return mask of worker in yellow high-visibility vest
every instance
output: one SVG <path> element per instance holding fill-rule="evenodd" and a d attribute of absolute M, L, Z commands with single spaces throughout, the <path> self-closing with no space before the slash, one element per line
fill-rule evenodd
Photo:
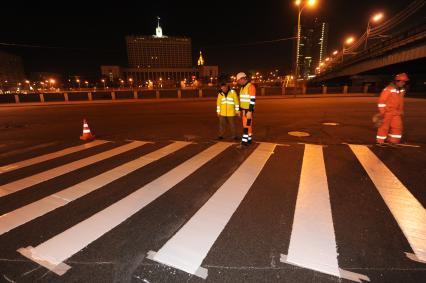
<path fill-rule="evenodd" d="M 237 93 L 234 90 L 230 89 L 228 85 L 224 82 L 225 83 L 221 83 L 220 88 L 217 99 L 217 113 L 219 120 L 219 135 L 218 139 L 223 140 L 226 128 L 226 124 L 228 124 L 230 128 L 232 136 L 236 140 L 240 139 L 236 136 L 235 121 L 235 116 L 239 116 L 239 102 Z"/>
<path fill-rule="evenodd" d="M 242 117 L 243 128 L 242 145 L 247 146 L 252 143 L 253 133 L 253 114 L 255 106 L 256 98 L 256 90 L 255 86 L 251 83 L 249 81 L 246 74 L 242 72 L 239 72 L 236 77 L 238 83 L 241 87 L 240 92 L 240 109 Z"/>

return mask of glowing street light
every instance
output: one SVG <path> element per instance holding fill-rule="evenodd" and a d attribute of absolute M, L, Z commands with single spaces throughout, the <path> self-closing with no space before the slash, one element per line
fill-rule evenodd
<path fill-rule="evenodd" d="M 338 54 L 338 50 L 334 50 L 336 51 L 333 51 L 332 55 L 335 56 Z"/>
<path fill-rule="evenodd" d="M 365 50 L 367 49 L 368 39 L 370 35 L 371 29 L 371 24 L 372 22 L 376 23 L 383 19 L 384 15 L 383 13 L 379 13 L 370 18 L 367 25 L 366 37 L 364 49 Z"/>
<path fill-rule="evenodd" d="M 87 89 L 89 86 L 89 82 L 87 80 L 85 81 L 86 87 Z"/>
<path fill-rule="evenodd" d="M 78 88 L 81 89 L 80 79 L 77 79 L 76 81 L 78 84 Z"/>
<path fill-rule="evenodd" d="M 376 22 L 380 21 L 383 17 L 384 16 L 383 13 L 378 13 L 380 14 L 376 14 L 372 19 L 375 23 Z"/>
<path fill-rule="evenodd" d="M 133 79 L 131 78 L 128 79 L 129 81 L 131 89 L 133 86 Z"/>
<path fill-rule="evenodd" d="M 345 44 L 348 45 L 352 44 L 355 40 L 355 38 L 351 36 L 352 37 L 348 37 L 344 42 L 342 50 L 342 63 L 343 61 L 345 50 Z"/>
<path fill-rule="evenodd" d="M 106 88 L 106 83 L 105 79 L 102 79 L 101 81 L 103 84 L 105 90 Z"/>
<path fill-rule="evenodd" d="M 306 0 L 304 1 L 300 0 L 296 0 L 295 3 L 297 7 L 298 5 L 298 18 L 297 37 L 297 47 L 296 58 L 295 75 L 297 79 L 299 76 L 299 65 L 300 47 L 301 27 L 301 15 L 304 9 L 308 6 L 308 7 L 312 7 L 316 4 L 316 0 Z"/>
<path fill-rule="evenodd" d="M 350 37 L 346 40 L 346 44 L 349 45 L 354 42 L 355 38 L 354 40 L 354 37 Z"/>
<path fill-rule="evenodd" d="M 53 79 L 48 80 L 50 81 L 45 81 L 49 83 L 50 83 L 50 88 L 52 88 L 52 84 L 53 85 L 57 82 Z"/>

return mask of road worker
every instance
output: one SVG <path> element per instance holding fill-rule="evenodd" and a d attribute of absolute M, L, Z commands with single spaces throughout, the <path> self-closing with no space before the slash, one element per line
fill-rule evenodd
<path fill-rule="evenodd" d="M 220 88 L 217 99 L 217 113 L 219 120 L 219 134 L 218 139 L 223 140 L 226 129 L 226 124 L 228 124 L 230 128 L 232 136 L 235 141 L 239 139 L 236 133 L 235 122 L 235 116 L 239 116 L 239 100 L 236 91 L 230 89 L 226 82 L 222 82 L 220 85 Z"/>
<path fill-rule="evenodd" d="M 240 108 L 242 119 L 243 129 L 243 133 L 241 145 L 246 146 L 250 145 L 252 143 L 253 133 L 252 129 L 253 125 L 253 114 L 255 106 L 256 96 L 256 89 L 254 85 L 250 82 L 246 74 L 242 72 L 239 72 L 236 77 L 237 83 L 241 86 L 240 93 Z"/>
<path fill-rule="evenodd" d="M 378 129 L 376 139 L 377 137 L 377 145 L 384 146 L 387 140 L 391 146 L 396 146 L 401 142 L 403 128 L 402 117 L 404 113 L 403 106 L 404 106 L 405 86 L 409 79 L 406 73 L 395 75 L 394 81 L 382 91 L 378 103 L 378 109 L 383 118 L 382 125 Z"/>

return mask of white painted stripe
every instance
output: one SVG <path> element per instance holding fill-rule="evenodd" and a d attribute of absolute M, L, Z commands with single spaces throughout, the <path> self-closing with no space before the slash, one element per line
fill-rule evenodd
<path fill-rule="evenodd" d="M 5 196 L 43 182 L 65 174 L 95 163 L 117 155 L 136 148 L 144 144 L 144 142 L 138 141 L 133 141 L 133 142 L 86 158 L 79 160 L 57 167 L 51 169 L 10 183 L 0 186 L 0 197 Z"/>
<path fill-rule="evenodd" d="M 340 276 L 337 259 L 336 243 L 329 195 L 327 179 L 323 155 L 322 146 L 314 145 L 305 145 L 304 155 L 293 225 L 289 249 L 286 262 L 336 276 Z"/>
<path fill-rule="evenodd" d="M 76 146 L 67 148 L 62 150 L 43 155 L 39 156 L 29 159 L 6 165 L 0 167 L 0 174 L 3 173 L 19 169 L 36 164 L 67 155 L 81 151 L 87 149 L 100 145 L 107 143 L 109 141 L 100 140 L 96 140 L 91 142 Z"/>
<path fill-rule="evenodd" d="M 152 259 L 159 262 L 187 272 L 195 275 L 203 260 L 238 207 L 275 149 L 276 144 L 262 143 L 256 149 L 247 159 L 204 205 L 156 254 Z"/>
<path fill-rule="evenodd" d="M 94 191 L 149 164 L 174 152 L 190 144 L 187 142 L 175 142 L 171 144 L 155 151 L 147 154 L 87 180 L 27 205 L 0 216 L 0 235 L 1 235 L 34 219 L 65 205 Z"/>
<path fill-rule="evenodd" d="M 305 148 L 298 192 L 288 255 L 282 257 L 282 261 L 291 264 L 339 277 L 347 278 L 347 272 L 340 269 L 338 265 L 337 255 L 338 256 L 329 194 L 327 178 L 322 146 L 306 144 Z"/>
<path fill-rule="evenodd" d="M 21 254 L 60 275 L 64 274 L 70 267 L 62 262 L 67 259 L 106 233 L 111 230 L 168 191 L 173 187 L 230 146 L 233 144 L 220 142 L 214 145 L 181 164 L 172 170 L 139 189 L 121 200 L 61 233 L 34 248 L 32 247 L 22 248 L 18 250 Z"/>
<path fill-rule="evenodd" d="M 365 146 L 359 145 L 350 145 L 350 147 L 364 168 L 376 187 L 398 224 L 407 239 L 417 258 L 422 261 L 426 262 L 426 210 L 422 205 L 401 182 L 376 155 Z"/>

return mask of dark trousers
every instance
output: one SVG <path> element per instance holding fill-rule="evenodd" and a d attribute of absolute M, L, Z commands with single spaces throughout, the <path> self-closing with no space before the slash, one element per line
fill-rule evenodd
<path fill-rule="evenodd" d="M 219 136 L 221 136 L 223 137 L 226 131 L 226 124 L 230 124 L 229 125 L 231 131 L 232 137 L 234 137 L 236 136 L 235 123 L 235 116 L 219 116 Z"/>

